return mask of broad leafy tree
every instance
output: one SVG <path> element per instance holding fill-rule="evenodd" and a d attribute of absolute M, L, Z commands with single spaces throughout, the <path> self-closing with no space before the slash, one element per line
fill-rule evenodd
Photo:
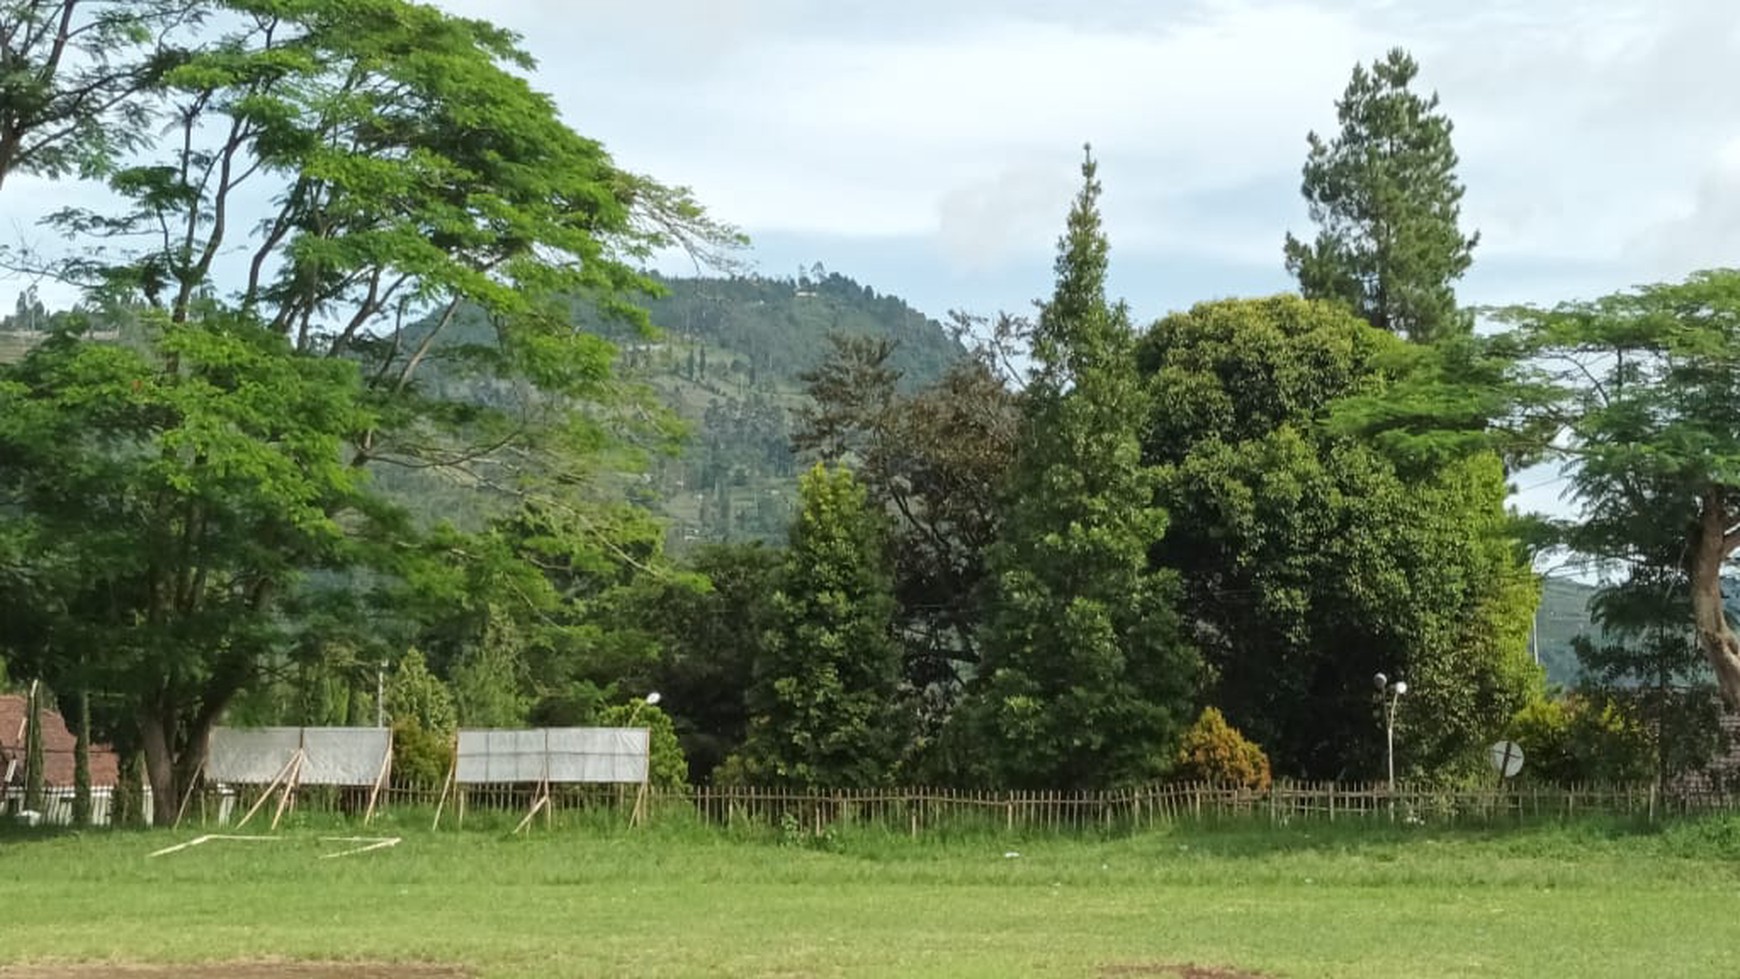
<path fill-rule="evenodd" d="M 210 7 L 194 0 L 3 0 L 0 4 L 0 187 L 15 172 L 55 178 L 101 175 L 113 166 L 120 154 L 144 145 L 157 106 L 146 94 L 166 70 L 187 56 L 178 46 Z"/>
<path fill-rule="evenodd" d="M 1468 332 L 1471 324 L 1457 309 L 1453 286 L 1469 267 L 1479 234 L 1465 236 L 1458 225 L 1464 188 L 1456 175 L 1458 158 L 1452 144 L 1452 123 L 1439 109 L 1438 97 L 1413 91 L 1419 65 L 1399 48 L 1368 68 L 1358 65 L 1337 107 L 1340 131 L 1328 139 L 1311 132 L 1302 188 L 1318 235 L 1309 242 L 1286 236 L 1286 262 L 1305 296 L 1347 302 L 1372 325 L 1421 343 Z"/>
<path fill-rule="evenodd" d="M 831 788 L 863 787 L 886 783 L 893 777 L 908 737 L 899 695 L 900 657 L 893 633 L 894 600 L 886 567 L 886 517 L 869 506 L 863 486 L 844 468 L 818 465 L 800 479 L 801 505 L 773 604 L 773 621 L 749 693 L 747 738 L 741 756 L 741 775 L 756 783 Z"/>
<path fill-rule="evenodd" d="M 1560 524 L 1560 543 L 1584 556 L 1641 567 L 1676 568 L 1684 575 L 1690 625 L 1728 705 L 1740 708 L 1740 642 L 1724 604 L 1723 573 L 1740 545 L 1740 354 L 1740 271 L 1714 270 L 1696 274 L 1681 282 L 1648 286 L 1591 301 L 1565 303 L 1551 309 L 1521 308 L 1504 311 L 1530 356 L 1522 364 L 1523 379 L 1535 393 L 1520 413 L 1545 418 L 1556 430 L 1552 449 L 1569 463 L 1573 498 L 1582 506 L 1581 518 Z"/>
<path fill-rule="evenodd" d="M 1525 647 L 1536 586 L 1504 514 L 1505 481 L 1496 457 L 1478 452 L 1418 466 L 1400 465 L 1368 440 L 1339 433 L 1323 422 L 1344 398 L 1379 400 L 1414 367 L 1403 342 L 1367 325 L 1339 304 L 1285 297 L 1206 303 L 1158 322 L 1142 340 L 1138 360 L 1155 402 L 1146 453 L 1159 478 L 1158 500 L 1172 513 L 1168 533 L 1152 550 L 1157 564 L 1175 571 L 1183 582 L 1183 608 L 1214 675 L 1209 699 L 1270 754 L 1277 775 L 1311 778 L 1370 777 L 1381 771 L 1383 735 L 1371 681 L 1377 671 L 1405 679 L 1411 688 L 1398 714 L 1399 762 L 1405 769 L 1430 772 L 1470 761 L 1522 704 L 1535 683 Z"/>
<path fill-rule="evenodd" d="M 310 569 L 348 566 L 362 551 L 346 532 L 346 522 L 367 523 L 363 473 L 340 459 L 343 439 L 369 422 L 353 363 L 290 356 L 286 340 L 256 325 L 202 317 L 199 323 L 166 327 L 155 357 L 63 336 L 49 340 L 0 377 L 0 487 L 23 516 L 52 605 L 27 612 L 50 625 L 32 641 L 13 650 L 35 675 L 57 684 L 84 683 L 113 694 L 146 756 L 159 816 L 172 819 L 181 794 L 203 760 L 205 735 L 283 637 L 278 600 Z"/>
<path fill-rule="evenodd" d="M 692 575 L 644 579 L 623 611 L 654 637 L 659 651 L 643 686 L 662 693 L 695 784 L 709 782 L 718 766 L 741 748 L 748 728 L 747 698 L 757 662 L 763 661 L 767 638 L 778 623 L 772 598 L 779 588 L 784 552 L 758 543 L 706 545 L 686 556 L 683 565 Z"/>
<path fill-rule="evenodd" d="M 142 351 L 51 343 L 5 380 L 7 446 L 27 464 L 6 467 L 28 531 L 68 530 L 36 565 L 50 615 L 87 623 L 83 631 L 38 630 L 37 673 L 46 677 L 86 655 L 104 706 L 137 721 L 160 818 L 172 816 L 202 758 L 205 729 L 297 639 L 285 631 L 307 571 L 364 564 L 389 578 L 416 574 L 415 529 L 382 504 L 364 477 L 390 469 L 442 474 L 487 492 L 526 496 L 592 516 L 575 494 L 608 465 L 637 405 L 613 375 L 614 347 L 573 327 L 576 304 L 644 326 L 633 296 L 654 286 L 636 269 L 654 249 L 683 244 L 706 254 L 737 239 L 707 219 L 686 193 L 618 168 L 599 144 L 573 131 L 519 73 L 530 63 L 507 32 L 403 0 L 213 0 L 198 7 L 185 55 L 152 79 L 125 111 L 158 111 L 167 126 L 156 145 L 140 145 L 105 176 L 118 208 L 64 210 L 52 222 L 72 239 L 71 259 L 38 258 L 37 269 L 83 287 L 104 314 L 142 325 Z M 85 507 L 84 526 L 71 533 L 71 500 Z"/>
<path fill-rule="evenodd" d="M 1134 360 L 1135 337 L 1125 307 L 1109 303 L 1104 292 L 1109 250 L 1099 217 L 1096 166 L 1090 155 L 1082 164 L 1083 185 L 1058 248 L 1056 292 L 1041 308 L 1031 336 L 1034 369 L 1024 393 L 1020 435 L 997 541 L 991 551 L 992 607 L 982 643 L 982 664 L 968 701 L 957 712 L 952 761 L 965 779 L 1012 788 L 1083 788 L 1125 784 L 1159 775 L 1172 764 L 1181 733 L 1189 725 L 1199 676 L 1197 655 L 1181 635 L 1173 606 L 1177 583 L 1172 573 L 1150 570 L 1146 549 L 1167 530 L 1167 515 L 1153 505 L 1154 479 L 1142 462 L 1142 435 L 1151 409 Z"/>

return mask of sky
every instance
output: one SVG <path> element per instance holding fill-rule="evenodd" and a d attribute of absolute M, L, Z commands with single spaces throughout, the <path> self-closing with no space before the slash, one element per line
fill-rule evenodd
<path fill-rule="evenodd" d="M 763 274 L 784 275 L 818 263 L 905 299 L 926 313 L 1024 311 L 1050 288 L 1052 254 L 1078 177 L 1083 142 L 1094 144 L 1113 255 L 1112 286 L 1142 322 L 1205 299 L 1278 292 L 1291 286 L 1280 260 L 1284 234 L 1310 232 L 1298 187 L 1308 131 L 1334 129 L 1334 105 L 1353 66 L 1402 45 L 1422 63 L 1421 87 L 1437 91 L 1453 121 L 1465 185 L 1464 226 L 1481 232 L 1474 268 L 1460 290 L 1470 304 L 1585 298 L 1740 260 L 1740 108 L 1727 67 L 1740 59 L 1740 4 L 1725 0 L 641 0 L 437 0 L 439 6 L 516 30 L 539 63 L 533 76 L 578 131 L 602 141 L 621 166 L 691 188 L 713 213 L 751 235 L 749 259 Z M 34 218 L 56 204 L 52 188 L 18 194 L 10 184 L 0 204 L 0 234 L 31 237 Z"/>
<path fill-rule="evenodd" d="M 1284 291 L 1283 236 L 1311 233 L 1299 187 L 1308 131 L 1334 131 L 1334 104 L 1354 67 L 1401 45 L 1422 64 L 1419 87 L 1439 93 L 1463 164 L 1465 228 L 1481 232 L 1474 267 L 1459 290 L 1465 303 L 1556 303 L 1740 262 L 1740 108 L 1726 67 L 1740 60 L 1740 3 L 1709 0 L 831 0 L 440 0 L 449 9 L 518 30 L 539 63 L 535 82 L 554 95 L 573 126 L 603 141 L 623 166 L 691 187 L 715 214 L 749 232 L 758 269 L 779 275 L 816 262 L 903 297 L 926 313 L 1024 311 L 1049 289 L 1052 258 L 1087 141 L 1100 161 L 1103 212 L 1113 251 L 1112 286 L 1143 322 L 1202 300 Z M 1525 510 L 1562 511 L 1563 476 L 1545 468 L 1519 474 L 1516 505 Z"/>
<path fill-rule="evenodd" d="M 1144 318 L 1211 298 L 1287 289 L 1280 248 L 1285 232 L 1309 233 L 1299 186 L 1307 132 L 1334 128 L 1334 105 L 1353 65 L 1403 45 L 1422 62 L 1422 86 L 1437 91 L 1453 121 L 1466 186 L 1464 222 L 1483 236 L 1462 295 L 1467 302 L 1560 301 L 1740 260 L 1740 107 L 1726 70 L 1740 54 L 1740 6 L 1725 0 L 1516 0 L 1174 0 L 587 0 L 440 0 L 446 8 L 517 29 L 540 64 L 535 77 L 577 129 L 602 140 L 623 166 L 692 187 L 714 213 L 749 232 L 761 271 L 782 275 L 815 261 L 913 301 L 923 311 L 1022 309 L 1048 289 L 1053 248 L 1076 183 L 1082 143 L 1091 141 L 1101 162 L 1104 213 L 1114 252 L 1114 288 Z"/>

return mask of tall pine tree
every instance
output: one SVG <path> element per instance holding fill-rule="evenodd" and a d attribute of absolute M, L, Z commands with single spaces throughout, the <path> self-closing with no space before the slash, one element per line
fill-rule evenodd
<path fill-rule="evenodd" d="M 1149 405 L 1134 362 L 1135 336 L 1126 309 L 1105 299 L 1108 250 L 1098 208 L 1100 187 L 1091 151 L 1082 164 L 1083 184 L 1059 247 L 1055 294 L 1041 309 L 1031 340 L 1035 371 L 1023 399 L 1025 433 L 1008 485 L 1003 525 L 988 560 L 995 593 L 977 686 L 959 713 L 953 759 L 968 779 L 1010 788 L 1086 788 L 1129 783 L 1161 774 L 1168 766 L 1191 710 L 1199 670 L 1196 654 L 1179 634 L 1174 576 L 1149 570 L 1148 547 L 1165 532 L 1166 514 L 1153 506 L 1154 479 L 1142 462 L 1141 436 Z"/>
<path fill-rule="evenodd" d="M 1306 297 L 1346 301 L 1370 324 L 1423 344 L 1469 332 L 1471 322 L 1458 312 L 1452 285 L 1468 270 L 1479 235 L 1463 236 L 1458 223 L 1464 189 L 1455 172 L 1459 161 L 1452 144 L 1452 123 L 1439 109 L 1438 95 L 1423 96 L 1410 89 L 1419 65 L 1402 49 L 1393 49 L 1369 70 L 1358 64 L 1337 107 L 1341 130 L 1330 142 L 1311 132 L 1302 188 L 1318 233 L 1314 244 L 1286 236 L 1286 263 Z"/>
<path fill-rule="evenodd" d="M 884 515 L 868 506 L 866 490 L 847 469 L 819 465 L 800 478 L 801 509 L 794 524 L 780 588 L 773 597 L 775 624 L 759 654 L 748 702 L 750 718 L 740 774 L 755 783 L 827 788 L 866 787 L 889 782 L 907 741 L 897 694 L 902 660 L 893 633 L 895 605 L 885 552 L 886 532 Z"/>

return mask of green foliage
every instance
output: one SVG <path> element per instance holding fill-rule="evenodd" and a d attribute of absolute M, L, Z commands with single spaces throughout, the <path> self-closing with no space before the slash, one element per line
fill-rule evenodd
<path fill-rule="evenodd" d="M 145 813 L 142 789 L 144 778 L 140 754 L 136 751 L 122 753 L 120 761 L 120 775 L 110 800 L 111 825 L 118 827 L 135 827 L 145 825 Z"/>
<path fill-rule="evenodd" d="M 1595 620 L 1601 627 L 1601 641 L 1582 635 L 1572 642 L 1584 673 L 1583 692 L 1599 702 L 1617 704 L 1643 730 L 1658 779 L 1664 780 L 1702 770 L 1728 745 L 1721 724 L 1722 705 L 1693 631 L 1686 626 L 1692 614 L 1683 570 L 1636 565 L 1623 582 L 1599 589 L 1593 603 Z"/>
<path fill-rule="evenodd" d="M 1548 311 L 1530 306 L 1500 311 L 1499 318 L 1515 326 L 1515 341 L 1529 356 L 1516 370 L 1529 396 L 1517 412 L 1557 436 L 1552 451 L 1570 465 L 1571 495 L 1582 511 L 1578 519 L 1558 522 L 1556 543 L 1590 559 L 1620 561 L 1674 577 L 1687 600 L 1686 617 L 1727 701 L 1740 704 L 1740 641 L 1733 632 L 1722 591 L 1723 569 L 1740 542 L 1740 398 L 1733 367 L 1740 359 L 1740 271 L 1717 270 L 1698 273 L 1681 283 L 1654 285 L 1588 302 L 1565 303 Z"/>
<path fill-rule="evenodd" d="M 459 718 L 452 694 L 447 685 L 429 671 L 423 653 L 416 649 L 412 649 L 403 656 L 386 688 L 386 707 L 388 716 L 397 724 L 414 722 L 434 735 L 449 735 L 458 728 Z"/>
<path fill-rule="evenodd" d="M 1403 345 L 1335 304 L 1284 297 L 1207 303 L 1158 322 L 1142 340 L 1138 360 L 1156 404 L 1146 452 L 1159 480 L 1158 500 L 1173 514 L 1167 535 L 1153 546 L 1153 558 L 1183 581 L 1183 606 L 1215 675 L 1213 699 L 1236 725 L 1268 748 L 1278 773 L 1309 778 L 1370 776 L 1382 762 L 1383 728 L 1370 687 L 1373 673 L 1405 677 L 1412 688 L 1398 715 L 1399 762 L 1419 772 L 1477 763 L 1479 751 L 1538 683 L 1525 649 L 1537 587 L 1510 534 L 1503 470 L 1492 455 L 1463 456 L 1433 467 L 1400 466 L 1378 448 L 1321 423 L 1344 398 L 1380 399 L 1408 361 L 1393 358 Z"/>
<path fill-rule="evenodd" d="M 1312 132 L 1302 187 L 1319 232 L 1313 244 L 1287 236 L 1285 250 L 1288 270 L 1298 278 L 1304 296 L 1345 301 L 1373 326 L 1424 343 L 1468 333 L 1472 324 L 1457 308 L 1452 285 L 1469 268 L 1479 235 L 1464 237 L 1457 224 L 1464 189 L 1455 175 L 1458 159 L 1451 142 L 1452 122 L 1438 110 L 1438 96 L 1423 97 L 1410 89 L 1419 67 L 1407 53 L 1396 48 L 1369 69 L 1359 64 L 1337 107 L 1341 131 L 1329 142 Z"/>
<path fill-rule="evenodd" d="M 154 112 L 139 96 L 178 56 L 164 42 L 186 18 L 189 5 L 177 0 L 3 0 L 0 4 L 0 25 L 4 25 L 4 74 L 0 78 L 0 183 L 16 172 L 55 178 L 98 175 L 114 165 L 122 154 L 145 143 Z"/>
<path fill-rule="evenodd" d="M 1222 713 L 1217 708 L 1207 707 L 1184 736 L 1174 774 L 1175 778 L 1264 790 L 1271 784 L 1270 761 L 1260 748 L 1227 723 Z"/>
<path fill-rule="evenodd" d="M 1527 777 L 1550 783 L 1563 784 L 1590 781 L 1642 781 L 1655 777 L 1654 754 L 1647 731 L 1621 704 L 1606 699 L 1571 696 L 1559 699 L 1536 698 L 1523 707 L 1510 722 L 1509 737 L 1523 748 Z"/>
<path fill-rule="evenodd" d="M 779 588 L 784 556 L 781 551 L 754 542 L 704 545 L 687 554 L 685 564 L 692 576 L 670 576 L 644 583 L 623 611 L 641 622 L 657 638 L 658 656 L 641 686 L 661 692 L 690 767 L 689 776 L 694 785 L 712 781 L 714 770 L 743 745 L 748 723 L 745 695 L 752 685 L 756 662 L 765 661 L 767 637 L 781 622 L 772 598 Z"/>
<path fill-rule="evenodd" d="M 749 718 L 741 765 L 749 777 L 762 783 L 824 788 L 866 787 L 891 781 L 908 733 L 896 696 L 900 673 L 899 649 L 892 634 L 894 604 L 885 563 L 885 518 L 867 506 L 866 492 L 848 470 L 818 465 L 800 480 L 801 511 L 791 533 L 791 543 L 773 602 L 773 626 L 763 647 L 748 698 Z"/>
<path fill-rule="evenodd" d="M 346 566 L 362 557 L 346 526 L 366 534 L 372 521 L 364 474 L 340 460 L 342 439 L 370 423 L 351 363 L 296 356 L 284 339 L 252 322 L 213 311 L 193 322 L 163 323 L 152 353 L 55 337 L 0 373 L 0 455 L 9 461 L 0 478 L 17 511 L 11 529 L 29 543 L 37 594 L 17 596 L 1 642 L 49 683 L 112 693 L 117 715 L 140 723 L 135 741 L 148 750 L 160 809 L 198 767 L 206 731 L 237 692 L 247 687 L 285 638 L 281 599 L 308 568 Z"/>
<path fill-rule="evenodd" d="M 367 568 L 389 579 L 420 576 L 415 528 L 361 489 L 366 473 L 395 465 L 524 496 L 582 485 L 643 407 L 612 375 L 615 346 L 573 326 L 576 304 L 644 329 L 631 296 L 657 287 L 637 270 L 654 251 L 679 245 L 714 254 L 741 239 L 703 214 L 686 192 L 619 169 L 599 144 L 573 131 L 521 74 L 530 64 L 507 31 L 405 0 L 336 4 L 319 0 L 198 0 L 176 4 L 178 57 L 110 106 L 126 119 L 172 106 L 160 141 L 143 141 L 103 175 L 114 209 L 67 208 L 50 221 L 73 240 L 52 274 L 87 289 L 92 308 L 140 313 L 160 332 L 131 350 L 49 342 L 0 384 L 9 499 L 26 499 L 26 531 L 55 542 L 48 600 L 34 600 L 9 639 L 56 677 L 47 634 L 104 652 L 92 680 L 118 718 L 138 718 L 160 815 L 167 815 L 200 764 L 205 730 L 240 693 L 292 657 L 302 620 L 295 593 L 310 571 Z M 462 313 L 482 324 L 471 342 L 435 348 Z M 239 274 L 218 290 L 213 265 L 235 254 Z M 454 396 L 457 380 L 491 390 L 491 399 Z M 92 526 L 73 535 L 67 516 L 76 508 Z M 87 13 L 147 6 L 84 3 Z M 77 118 L 87 128 L 107 124 L 95 109 Z M 233 296 L 233 309 L 208 302 L 218 292 Z"/>
<path fill-rule="evenodd" d="M 794 509 L 793 499 L 799 460 L 793 450 L 793 416 L 807 410 L 808 373 L 828 361 L 835 341 L 881 344 L 887 348 L 886 363 L 903 392 L 935 382 L 966 354 L 944 326 L 916 312 L 895 296 L 886 296 L 835 272 L 811 279 L 808 272 L 798 281 L 755 276 L 655 279 L 664 294 L 648 299 L 649 316 L 660 332 L 649 341 L 625 328 L 585 320 L 585 324 L 622 345 L 621 368 L 627 377 L 644 382 L 688 427 L 680 456 L 654 458 L 643 482 L 629 488 L 635 499 L 672 521 L 674 553 L 699 544 L 741 540 L 783 543 Z"/>
<path fill-rule="evenodd" d="M 453 671 L 452 688 L 458 721 L 468 727 L 495 728 L 516 728 L 524 725 L 527 712 L 526 698 L 522 695 L 523 683 L 520 675 L 524 642 L 515 624 L 504 616 L 492 615 L 480 642 L 465 651 Z"/>
<path fill-rule="evenodd" d="M 906 681 L 913 690 L 922 692 L 921 742 L 932 738 L 969 674 L 977 667 L 987 593 L 986 553 L 996 537 L 1000 516 L 999 492 L 1015 454 L 1021 418 L 1015 397 L 983 353 L 956 363 L 938 380 L 912 391 L 902 391 L 903 375 L 893 365 L 894 345 L 887 341 L 837 337 L 833 356 L 803 377 L 813 404 L 801 412 L 793 446 L 827 461 L 851 458 L 875 505 L 896 515 L 890 546 L 898 607 L 896 631 L 905 647 Z"/>
<path fill-rule="evenodd" d="M 997 541 L 988 558 L 994 596 L 979 678 L 958 712 L 950 760 L 964 779 L 1006 788 L 1083 788 L 1133 783 L 1159 775 L 1171 766 L 1198 681 L 1197 657 L 1181 635 L 1172 603 L 1177 580 L 1148 568 L 1146 548 L 1167 529 L 1166 513 L 1152 506 L 1153 477 L 1142 464 L 1140 435 L 1150 406 L 1135 370 L 1133 333 L 1124 306 L 1111 307 L 1104 294 L 1108 247 L 1100 225 L 1096 168 L 1091 156 L 1082 165 L 1084 184 L 1058 248 L 1056 293 L 1043 307 L 1031 339 L 1036 368 L 1024 395 L 1021 433 Z"/>
<path fill-rule="evenodd" d="M 448 776 L 454 760 L 454 736 L 451 730 L 430 729 L 414 714 L 395 718 L 392 724 L 393 750 L 393 776 L 395 781 L 420 786 L 440 786 Z"/>
<path fill-rule="evenodd" d="M 37 684 L 33 684 L 28 695 L 27 706 L 25 750 L 23 778 L 24 788 L 23 802 L 26 809 L 41 813 L 45 804 L 45 769 L 44 746 L 41 729 L 42 721 L 41 690 Z"/>

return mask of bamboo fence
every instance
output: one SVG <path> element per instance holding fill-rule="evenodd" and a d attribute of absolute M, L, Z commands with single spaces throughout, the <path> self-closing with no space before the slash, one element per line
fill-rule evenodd
<path fill-rule="evenodd" d="M 1263 790 L 1199 783 L 1168 783 L 1114 791 L 1001 792 L 919 787 L 826 791 L 791 788 L 705 786 L 641 791 L 639 786 L 551 786 L 548 807 L 552 821 L 573 821 L 576 817 L 630 823 L 679 819 L 710 826 L 820 835 L 839 827 L 874 828 L 916 836 L 967 830 L 992 830 L 1025 835 L 1052 833 L 1126 833 L 1170 825 L 1254 822 L 1283 826 L 1307 823 L 1512 824 L 1594 817 L 1619 817 L 1651 822 L 1686 815 L 1740 812 L 1740 793 L 1712 790 L 1662 792 L 1655 784 L 1512 785 L 1480 788 L 1398 784 L 1393 790 L 1382 783 L 1278 782 Z M 447 803 L 472 820 L 520 816 L 533 806 L 540 791 L 533 785 L 465 786 Z M 300 811 L 361 817 L 367 790 L 303 787 L 292 804 Z M 187 818 L 208 825 L 234 820 L 259 792 L 256 787 L 222 797 L 212 790 L 200 793 Z M 441 787 L 399 783 L 381 791 L 380 812 L 405 814 L 436 809 Z"/>

